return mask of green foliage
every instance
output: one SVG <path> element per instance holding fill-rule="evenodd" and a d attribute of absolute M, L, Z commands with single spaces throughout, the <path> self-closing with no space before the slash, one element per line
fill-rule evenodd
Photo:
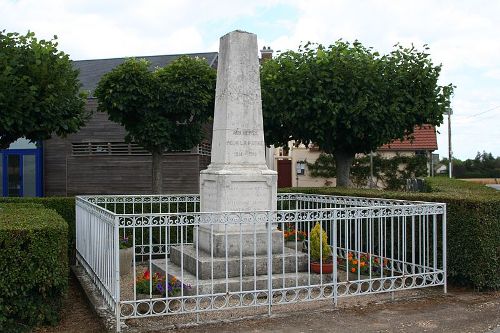
<path fill-rule="evenodd" d="M 149 64 L 146 60 L 129 59 L 102 77 L 95 91 L 95 95 L 98 99 L 98 110 L 109 113 L 109 119 L 122 125 L 127 131 L 126 141 L 135 142 L 152 153 L 153 157 L 153 192 L 161 194 L 161 155 L 166 150 L 185 150 L 190 149 L 200 143 L 204 136 L 203 126 L 208 120 L 212 113 L 214 104 L 216 73 L 203 59 L 182 56 L 164 67 L 150 71 Z"/>
<path fill-rule="evenodd" d="M 10 207 L 15 206 L 19 208 L 39 208 L 39 206 L 49 209 L 55 210 L 68 224 L 68 235 L 67 239 L 68 245 L 68 257 L 71 264 L 75 264 L 76 242 L 76 229 L 75 206 L 75 201 L 74 197 L 46 197 L 40 198 L 34 197 L 30 198 L 0 197 L 0 207 Z"/>
<path fill-rule="evenodd" d="M 373 156 L 373 181 L 376 183 L 381 183 L 383 187 L 389 190 L 403 190 L 406 185 L 406 180 L 410 178 L 423 177 L 427 176 L 427 161 L 426 157 L 421 155 L 411 156 L 407 156 L 397 155 L 391 158 L 385 158 L 378 154 Z M 351 180 L 356 187 L 365 187 L 369 185 L 370 169 L 370 156 L 356 157 L 351 168 Z M 311 172 L 311 177 L 322 177 L 326 178 L 335 177 L 336 168 L 335 163 L 335 158 L 329 154 L 322 153 L 314 163 L 308 163 L 308 167 Z"/>
<path fill-rule="evenodd" d="M 203 135 L 202 126 L 210 116 L 213 109 L 216 72 L 202 59 L 184 56 L 177 59 L 165 67 L 149 71 L 149 63 L 145 60 L 129 59 L 102 77 L 95 91 L 95 95 L 98 99 L 98 109 L 107 112 L 111 120 L 124 126 L 128 133 L 126 139 L 137 143 L 151 152 L 156 149 L 169 150 L 190 149 L 201 141 Z"/>
<path fill-rule="evenodd" d="M 475 159 L 468 159 L 464 161 L 457 159 L 453 159 L 453 176 L 457 178 L 500 178 L 500 157 L 493 157 L 492 153 L 487 153 L 483 151 L 483 153 L 477 152 Z M 443 159 L 442 163 L 448 166 L 448 159 Z"/>
<path fill-rule="evenodd" d="M 85 96 L 79 93 L 80 84 L 78 80 L 78 71 L 74 69 L 68 56 L 57 48 L 56 36 L 50 41 L 36 39 L 34 32 L 29 32 L 25 35 L 20 35 L 16 33 L 6 33 L 4 29 L 0 34 L 0 148 L 6 148 L 13 142 L 19 138 L 24 137 L 34 142 L 48 139 L 54 134 L 61 136 L 75 132 L 88 120 L 88 115 L 84 112 Z"/>
<path fill-rule="evenodd" d="M 331 250 L 328 244 L 328 240 L 326 232 L 318 221 L 313 228 L 310 233 L 310 252 L 311 260 L 317 262 L 321 261 L 325 262 L 329 260 L 331 255 Z"/>
<path fill-rule="evenodd" d="M 481 290 L 491 289 L 496 290 L 500 289 L 500 249 L 499 245 L 500 233 L 500 192 L 482 185 L 451 179 L 438 177 L 426 179 L 432 189 L 431 193 L 396 192 L 375 190 L 331 188 L 295 188 L 279 189 L 283 192 L 294 192 L 365 197 L 379 197 L 393 199 L 416 200 L 447 203 L 447 257 L 448 281 L 455 284 L 472 286 Z"/>
<path fill-rule="evenodd" d="M 321 153 L 314 163 L 307 163 L 307 167 L 310 172 L 311 177 L 328 178 L 334 178 L 336 175 L 336 170 L 335 159 L 332 154 Z"/>
<path fill-rule="evenodd" d="M 317 144 L 322 151 L 333 155 L 348 166 L 337 169 L 337 181 L 349 172 L 350 160 L 357 153 L 368 153 L 393 140 L 408 138 L 413 133 L 415 126 L 426 124 L 438 125 L 442 122 L 444 110 L 449 106 L 453 85 L 439 86 L 438 82 L 441 66 L 434 66 L 425 47 L 424 51 L 398 46 L 389 54 L 382 55 L 356 41 L 351 44 L 341 40 L 329 46 L 308 43 L 297 51 L 284 52 L 274 59 L 263 62 L 261 74 L 264 124 L 266 143 L 284 147 L 290 139 L 306 144 L 312 143 Z"/>
<path fill-rule="evenodd" d="M 0 332 L 24 332 L 39 324 L 54 324 L 58 322 L 62 299 L 68 286 L 67 235 L 68 231 L 66 222 L 53 210 L 37 208 L 16 208 L 12 205 L 4 205 L 9 207 L 0 209 Z"/>

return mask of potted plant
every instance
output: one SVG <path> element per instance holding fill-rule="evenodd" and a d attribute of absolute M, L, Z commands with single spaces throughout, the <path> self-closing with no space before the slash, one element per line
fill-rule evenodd
<path fill-rule="evenodd" d="M 120 276 L 125 275 L 130 273 L 132 268 L 133 262 L 134 250 L 132 246 L 132 239 L 126 235 L 123 235 L 123 237 L 120 237 L 119 246 L 119 262 Z"/>
<path fill-rule="evenodd" d="M 328 240 L 326 232 L 321 226 L 321 224 L 317 222 L 313 229 L 311 231 L 309 239 L 310 255 L 310 263 L 311 271 L 317 273 L 321 273 L 328 274 L 333 272 L 333 262 L 331 254 L 331 249 L 328 243 Z"/>
<path fill-rule="evenodd" d="M 302 251 L 303 249 L 303 243 L 307 236 L 306 232 L 299 230 L 295 229 L 292 225 L 287 224 L 283 233 L 286 248 L 287 247 L 293 249 L 297 249 L 298 251 Z"/>

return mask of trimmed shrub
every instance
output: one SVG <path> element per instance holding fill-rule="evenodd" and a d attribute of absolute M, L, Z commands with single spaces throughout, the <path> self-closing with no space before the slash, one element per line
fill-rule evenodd
<path fill-rule="evenodd" d="M 41 204 L 33 203 L 13 203 L 7 202 L 9 203 L 0 203 L 0 210 L 4 209 L 9 210 L 23 208 L 29 208 L 38 209 L 43 208 L 45 207 Z"/>
<path fill-rule="evenodd" d="M 320 223 L 316 221 L 316 223 L 310 234 L 310 253 L 311 259 L 317 262 L 321 261 L 325 262 L 330 259 L 331 251 L 328 245 L 327 233 L 322 227 Z"/>
<path fill-rule="evenodd" d="M 75 197 L 50 197 L 36 198 L 38 197 L 28 198 L 0 197 L 0 206 L 5 205 L 19 204 L 26 205 L 40 205 L 46 208 L 55 210 L 68 224 L 68 256 L 70 264 L 75 264 L 76 246 L 76 226 L 75 203 Z"/>
<path fill-rule="evenodd" d="M 67 240 L 68 229 L 67 224 L 55 211 L 41 208 L 17 208 L 11 206 L 0 210 L 0 332 L 20 332 L 27 331 L 38 324 L 54 324 L 58 322 L 62 299 L 67 289 L 68 281 Z"/>
<path fill-rule="evenodd" d="M 458 180 L 453 180 L 442 178 L 426 178 L 433 192 L 429 193 L 392 192 L 388 191 L 336 188 L 292 188 L 280 189 L 280 192 L 293 192 L 364 197 L 377 197 L 393 199 L 416 200 L 447 203 L 447 276 L 450 283 L 458 285 L 468 285 L 480 290 L 500 290 L 500 192 L 485 186 Z"/>

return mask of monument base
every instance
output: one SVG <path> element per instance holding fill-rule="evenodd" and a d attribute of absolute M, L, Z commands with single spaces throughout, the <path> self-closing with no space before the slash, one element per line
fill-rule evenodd
<path fill-rule="evenodd" d="M 235 293 L 247 291 L 252 292 L 259 290 L 268 290 L 269 277 L 267 274 L 259 275 L 245 275 L 225 278 L 225 277 L 203 280 L 187 270 L 185 266 L 183 271 L 179 265 L 169 261 L 167 268 L 169 278 L 175 277 L 183 282 L 183 284 L 190 285 L 190 289 L 184 291 L 184 296 L 209 295 L 219 293 Z M 333 274 L 310 274 L 306 267 L 303 271 L 275 272 L 271 276 L 273 289 L 309 287 L 310 285 L 332 283 L 333 279 Z M 152 260 L 152 272 L 155 273 L 165 274 L 165 259 Z M 273 263 L 273 272 L 275 266 Z"/>
<path fill-rule="evenodd" d="M 182 261 L 184 270 L 194 275 L 198 274 L 199 280 L 218 279 L 227 277 L 230 278 L 243 276 L 266 275 L 268 272 L 268 255 L 242 256 L 224 257 L 212 257 L 211 254 L 191 246 L 183 246 L 183 249 L 179 246 L 172 246 L 170 254 L 170 262 L 180 267 Z M 297 272 L 308 271 L 308 255 L 288 248 L 281 248 L 281 253 L 272 255 L 272 270 L 274 274 Z M 161 267 L 165 268 L 165 262 L 157 259 L 157 265 Z"/>
<path fill-rule="evenodd" d="M 213 257 L 231 257 L 240 255 L 244 256 L 263 255 L 268 253 L 268 232 L 264 229 L 260 228 L 256 230 L 248 226 L 242 226 L 242 231 L 224 232 L 213 231 L 212 228 L 200 227 L 194 233 L 194 244 L 198 243 L 199 249 L 207 253 L 213 253 Z M 274 230 L 271 235 L 272 243 L 272 253 L 281 253 L 283 244 L 283 232 L 278 230 Z M 226 252 L 227 245 L 227 254 Z"/>
<path fill-rule="evenodd" d="M 277 203 L 277 172 L 272 170 L 256 168 L 239 168 L 235 167 L 226 169 L 225 168 L 219 169 L 215 166 L 210 165 L 209 168 L 200 172 L 200 203 L 202 212 L 225 212 L 229 211 L 240 212 L 269 211 L 275 211 Z"/>

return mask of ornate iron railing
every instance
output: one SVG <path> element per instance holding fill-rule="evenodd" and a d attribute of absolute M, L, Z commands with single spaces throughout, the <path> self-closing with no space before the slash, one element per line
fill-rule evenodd
<path fill-rule="evenodd" d="M 435 286 L 446 286 L 446 204 L 409 201 L 290 193 L 278 195 L 278 211 L 230 212 L 200 212 L 199 195 L 83 196 L 77 197 L 77 259 L 91 277 L 119 322 L 127 319 L 251 307 L 267 306 L 270 313 L 274 305 L 327 299 L 332 299 L 336 305 L 338 298 Z M 120 244 L 125 238 L 133 253 L 125 264 L 120 252 Z M 324 230 L 325 238 L 318 237 L 319 244 L 309 241 L 312 230 L 317 224 Z M 319 264 L 319 273 L 312 272 L 318 265 L 312 262 L 332 261 L 332 265 Z"/>

